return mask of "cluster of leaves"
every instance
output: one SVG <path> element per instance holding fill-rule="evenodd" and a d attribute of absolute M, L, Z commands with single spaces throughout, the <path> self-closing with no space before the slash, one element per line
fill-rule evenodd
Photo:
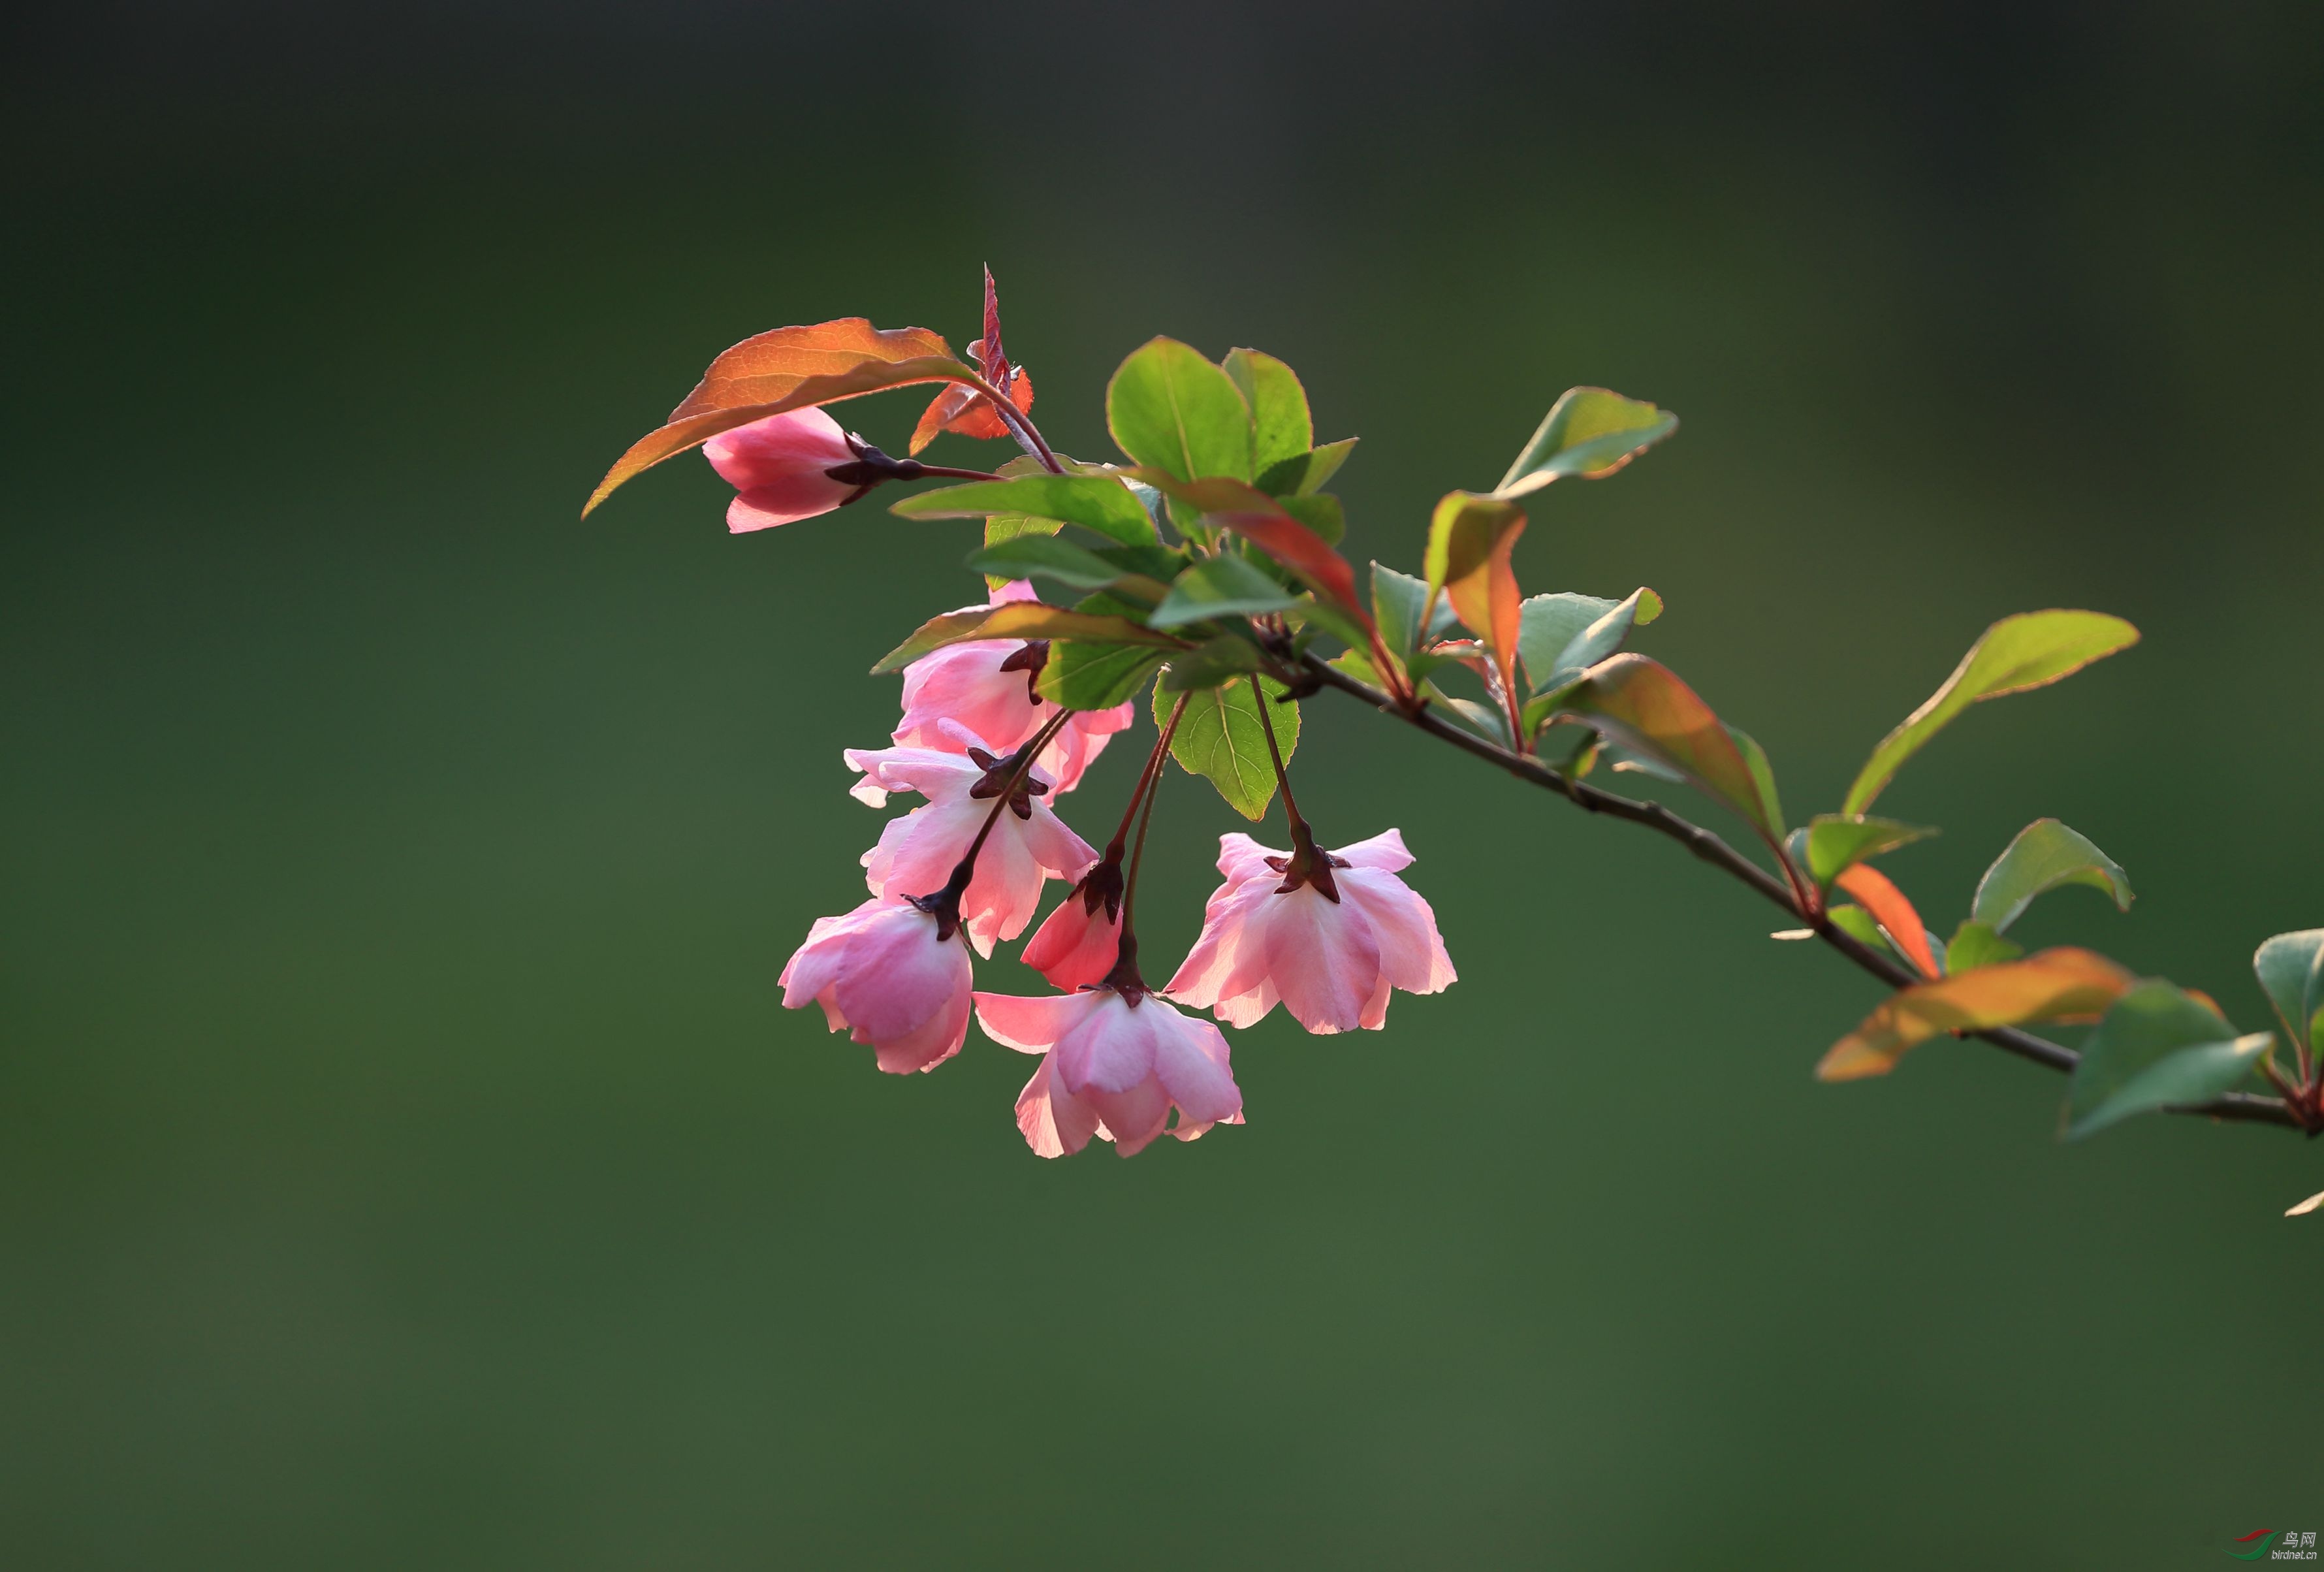
<path fill-rule="evenodd" d="M 1188 698 L 1172 752 L 1240 813 L 1258 820 L 1276 790 L 1259 707 L 1265 703 L 1287 757 L 1321 660 L 1410 716 L 1432 706 L 1510 755 L 1536 756 L 1555 727 L 1576 739 L 1549 767 L 1573 782 L 1605 763 L 1695 788 L 1738 816 L 1765 846 L 1808 925 L 1778 937 L 1841 935 L 1890 957 L 1909 981 L 1826 1054 L 1817 1073 L 1833 1081 L 1884 1074 L 1928 1038 L 2041 1022 L 2096 1022 L 2074 1068 L 2063 1123 L 2080 1137 L 2140 1112 L 2202 1103 L 2264 1076 L 2310 1131 L 2324 1125 L 2317 1058 L 2324 1028 L 2324 929 L 2271 939 L 2255 962 L 2297 1060 L 2291 1078 L 2273 1060 L 2273 1032 L 2239 1033 L 2207 994 L 2133 974 L 2094 951 L 2067 946 L 2028 955 L 2007 933 L 2034 899 L 2070 883 L 2101 889 L 2126 911 L 2133 895 L 2124 870 L 2086 837 L 2051 818 L 2026 826 L 1991 865 L 1942 945 L 1875 860 L 1937 833 L 1869 812 L 1901 767 L 1972 704 L 2049 685 L 2138 640 L 2129 623 L 2098 612 L 2049 609 L 2006 617 L 1986 631 L 1938 689 L 1877 744 L 1834 811 L 1787 828 L 1768 755 L 1665 665 L 1622 646 L 1665 609 L 1651 587 L 1615 598 L 1566 592 L 1525 596 L 1511 560 L 1532 498 L 1557 480 L 1610 476 L 1677 429 L 1670 412 L 1600 388 L 1576 388 L 1561 396 L 1494 488 L 1448 494 L 1431 515 L 1417 574 L 1371 562 L 1367 587 L 1339 547 L 1347 528 L 1342 501 L 1325 488 L 1351 455 L 1354 439 L 1317 443 L 1305 386 L 1282 360 L 1242 348 L 1214 363 L 1186 344 L 1158 337 L 1128 356 L 1106 388 L 1107 427 L 1129 464 L 1084 463 L 1052 453 L 1030 428 L 1030 379 L 1002 353 L 988 275 L 985 333 L 964 362 L 925 329 L 879 332 L 859 319 L 761 335 L 721 356 L 669 422 L 625 454 L 590 504 L 632 474 L 718 431 L 774 413 L 913 383 L 947 383 L 912 439 L 915 453 L 940 430 L 1018 438 L 1028 452 L 990 478 L 907 496 L 891 510 L 909 519 L 982 519 L 984 540 L 966 562 L 993 583 L 1031 579 L 1071 604 L 1021 601 L 952 612 L 927 621 L 877 665 L 884 672 L 959 640 L 1047 640 L 1038 691 L 1065 708 L 1110 708 L 1153 687 L 1157 716 Z"/>

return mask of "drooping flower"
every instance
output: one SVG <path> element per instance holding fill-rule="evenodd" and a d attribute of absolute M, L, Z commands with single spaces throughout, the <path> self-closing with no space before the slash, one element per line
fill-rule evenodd
<path fill-rule="evenodd" d="M 1124 879 L 1119 862 L 1103 861 L 1085 874 L 1025 945 L 1019 958 L 1038 972 L 1053 985 L 1068 993 L 1102 981 L 1116 966 L 1120 945 L 1120 909 Z"/>
<path fill-rule="evenodd" d="M 899 900 L 941 891 L 986 821 L 1010 773 L 1007 753 L 997 754 L 958 723 L 940 723 L 954 751 L 901 746 L 878 750 L 846 750 L 847 764 L 864 773 L 851 793 L 873 807 L 884 806 L 890 791 L 918 791 L 927 803 L 886 826 L 877 845 L 862 857 L 872 892 Z M 990 957 L 995 939 L 1014 939 L 1030 922 L 1047 877 L 1075 880 L 1097 860 L 1097 853 L 1061 821 L 1041 798 L 1050 791 L 1051 780 L 1037 763 L 1011 792 L 979 854 L 971 881 L 959 900 L 964 927 L 980 955 Z"/>
<path fill-rule="evenodd" d="M 1274 852 L 1240 833 L 1223 836 L 1218 867 L 1227 882 L 1209 899 L 1202 936 L 1164 992 L 1238 1027 L 1253 1024 L 1280 1001 L 1309 1032 L 1328 1033 L 1382 1026 L 1391 987 L 1419 994 L 1439 992 L 1457 978 L 1429 906 L 1397 875 L 1414 860 L 1396 829 L 1328 854 L 1329 875 L 1284 889 L 1290 854 Z"/>
<path fill-rule="evenodd" d="M 985 1032 L 1005 1046 L 1045 1056 L 1017 1104 L 1018 1124 L 1035 1153 L 1047 1158 L 1079 1151 L 1094 1133 L 1111 1140 L 1123 1157 L 1133 1155 L 1162 1133 L 1174 1105 L 1179 1115 L 1171 1135 L 1192 1141 L 1217 1123 L 1242 1123 L 1241 1095 L 1232 1077 L 1225 1039 L 1213 1023 L 1187 1016 L 1152 994 L 1132 997 L 1111 986 L 1074 994 L 1030 998 L 977 992 L 976 1014 Z"/>
<path fill-rule="evenodd" d="M 943 723 L 954 721 L 1000 752 L 1011 751 L 1057 714 L 1057 706 L 1037 696 L 1034 688 L 1048 656 L 1047 641 L 971 640 L 940 648 L 903 669 L 903 716 L 892 736 L 899 745 L 949 750 L 952 743 Z M 1075 712 L 1044 749 L 1038 761 L 1060 793 L 1073 790 L 1111 735 L 1134 723 L 1134 702 L 1107 709 Z M 1007 583 L 990 596 L 988 606 L 1035 599 L 1030 585 L 1019 580 Z"/>
<path fill-rule="evenodd" d="M 816 919 L 805 943 L 790 957 L 780 976 L 786 1008 L 802 1008 L 811 1000 L 822 1005 L 832 1031 L 849 1030 L 854 1041 L 874 1046 L 880 1069 L 898 1074 L 929 1070 L 961 1050 L 971 1012 L 972 968 L 966 947 L 957 933 L 941 938 L 938 918 L 908 902 L 874 897 L 844 915 Z"/>
<path fill-rule="evenodd" d="M 730 532 L 739 533 L 788 523 L 835 510 L 862 490 L 861 479 L 836 478 L 829 472 L 859 464 L 861 457 L 839 424 L 820 407 L 809 407 L 770 416 L 712 436 L 702 449 L 717 474 L 738 489 L 726 512 Z"/>

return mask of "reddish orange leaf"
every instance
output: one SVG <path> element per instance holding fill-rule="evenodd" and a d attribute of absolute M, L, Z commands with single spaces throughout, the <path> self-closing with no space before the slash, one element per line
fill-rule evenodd
<path fill-rule="evenodd" d="M 723 431 L 770 415 L 915 383 L 964 380 L 974 374 L 954 356 L 941 336 L 923 328 L 876 329 L 863 318 L 774 329 L 737 344 L 716 357 L 691 393 L 673 411 L 669 421 L 634 444 L 608 472 L 584 508 L 585 516 L 628 478 Z"/>
<path fill-rule="evenodd" d="M 1851 895 L 1885 928 L 1906 957 L 1924 977 L 1933 979 L 1940 975 L 1930 938 L 1914 906 L 1890 879 L 1868 864 L 1857 863 L 1843 872 L 1834 883 Z"/>
<path fill-rule="evenodd" d="M 1870 1013 L 1858 1028 L 1833 1046 L 1816 1068 L 1818 1079 L 1835 1081 L 1886 1074 L 1910 1048 L 1939 1033 L 2096 1017 L 2135 983 L 2131 974 L 2112 961 L 2087 949 L 2067 947 L 2044 950 L 2020 960 L 1992 965 L 1900 990 Z"/>
<path fill-rule="evenodd" d="M 1010 436 L 1012 430 L 985 396 L 966 386 L 954 386 L 938 394 L 923 414 L 910 439 L 908 452 L 917 456 L 939 432 L 946 430 L 984 440 Z M 1001 390 L 1019 412 L 1028 413 L 1034 399 L 1031 380 L 1022 366 L 1010 364 L 1002 344 L 996 288 L 989 266 L 984 273 L 983 336 L 968 346 L 967 356 L 978 364 L 986 381 Z"/>

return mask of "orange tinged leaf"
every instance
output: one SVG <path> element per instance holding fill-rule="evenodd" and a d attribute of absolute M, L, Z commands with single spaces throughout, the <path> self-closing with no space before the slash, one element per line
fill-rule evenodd
<path fill-rule="evenodd" d="M 1886 1074 L 1913 1046 L 1940 1033 L 2097 1017 L 2135 983 L 2131 974 L 2112 961 L 2087 949 L 2064 947 L 2042 951 L 2020 960 L 1992 965 L 1899 990 L 1829 1050 L 1815 1070 L 1819 1080 L 1838 1081 Z"/>
<path fill-rule="evenodd" d="M 1010 436 L 1011 429 L 984 395 L 967 386 L 954 386 L 938 394 L 922 416 L 910 439 L 908 453 L 918 456 L 940 431 L 949 431 L 983 440 Z M 968 357 L 978 365 L 986 381 L 1001 391 L 1019 413 L 1029 413 L 1034 396 L 1031 380 L 1023 366 L 1010 364 L 1002 343 L 996 287 L 989 267 L 984 271 L 983 335 L 967 347 Z"/>
<path fill-rule="evenodd" d="M 1834 882 L 1850 895 L 1886 930 L 1902 953 L 1924 977 L 1933 979 L 1940 975 L 1929 935 L 1915 908 L 1893 882 L 1868 864 L 1858 863 L 1846 869 Z"/>
<path fill-rule="evenodd" d="M 1515 669 L 1522 622 L 1522 597 L 1511 563 L 1511 552 L 1526 522 L 1525 513 L 1509 501 L 1456 491 L 1441 500 L 1432 519 L 1425 562 L 1432 605 L 1440 589 L 1462 622 L 1478 634 L 1493 655 L 1504 693 L 1517 693 Z"/>
<path fill-rule="evenodd" d="M 761 333 L 723 352 L 663 426 L 639 440 L 615 463 L 588 500 L 584 516 L 630 477 L 719 433 L 770 415 L 917 383 L 966 380 L 975 374 L 953 355 L 942 337 L 924 328 L 875 329 L 866 319 L 853 318 Z"/>
<path fill-rule="evenodd" d="M 1619 746 L 1669 765 L 1744 817 L 1780 855 L 1782 831 L 1758 779 L 1730 733 L 1716 715 L 1678 676 L 1650 658 L 1626 652 L 1596 664 L 1563 699 L 1559 710 L 1585 719 Z"/>

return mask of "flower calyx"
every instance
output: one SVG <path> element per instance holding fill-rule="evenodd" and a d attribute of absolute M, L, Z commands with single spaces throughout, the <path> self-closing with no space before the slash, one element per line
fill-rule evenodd
<path fill-rule="evenodd" d="M 1020 819 L 1030 819 L 1032 811 L 1031 796 L 1046 794 L 1050 789 L 1047 783 L 1034 779 L 1023 766 L 1022 751 L 1004 756 L 997 756 L 979 747 L 968 747 L 967 755 L 986 772 L 968 791 L 969 799 L 988 800 L 1007 794 L 1009 809 Z"/>
<path fill-rule="evenodd" d="M 1286 875 L 1276 893 L 1290 893 L 1305 884 L 1312 885 L 1321 896 L 1336 905 L 1341 899 L 1332 869 L 1350 866 L 1347 860 L 1332 855 L 1315 844 L 1311 828 L 1303 821 L 1295 820 L 1292 826 L 1293 852 L 1286 857 L 1268 856 L 1263 860 L 1268 867 Z"/>
<path fill-rule="evenodd" d="M 847 433 L 846 444 L 855 457 L 852 461 L 826 468 L 824 473 L 833 480 L 856 488 L 839 506 L 854 502 L 885 481 L 915 481 L 927 476 L 928 467 L 917 459 L 897 459 L 864 439 L 859 433 Z"/>
<path fill-rule="evenodd" d="M 1047 661 L 1049 652 L 1049 640 L 1028 640 L 1001 662 L 997 670 L 1003 671 L 1023 671 L 1026 675 L 1028 702 L 1038 707 L 1044 702 L 1038 690 L 1038 681 Z"/>

